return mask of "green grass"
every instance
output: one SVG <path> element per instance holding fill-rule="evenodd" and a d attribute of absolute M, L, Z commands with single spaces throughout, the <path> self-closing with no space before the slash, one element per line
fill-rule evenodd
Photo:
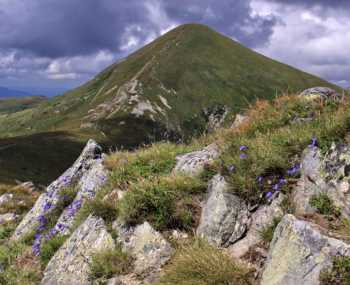
<path fill-rule="evenodd" d="M 157 285 L 172 285 L 176 284 L 187 285 L 247 285 L 255 284 L 250 278 L 250 271 L 243 267 L 237 264 L 220 250 L 213 247 L 201 240 L 195 240 L 192 244 L 184 246 L 178 249 L 175 255 L 170 262 L 170 263 L 164 270 L 164 275 Z"/>
<path fill-rule="evenodd" d="M 292 180 L 296 177 L 287 177 L 286 171 L 299 162 L 299 158 L 303 150 L 311 143 L 311 138 L 316 137 L 321 149 L 327 149 L 333 141 L 338 142 L 343 140 L 349 130 L 350 122 L 350 111 L 348 100 L 338 104 L 322 102 L 312 102 L 299 99 L 294 96 L 288 96 L 277 99 L 273 102 L 260 101 L 249 111 L 250 120 L 237 131 L 227 131 L 221 134 L 221 140 L 226 149 L 217 164 L 217 169 L 223 173 L 232 186 L 233 192 L 252 203 L 261 203 L 264 199 L 264 194 L 272 190 L 271 183 L 276 183 L 281 176 Z M 315 113 L 313 121 L 301 125 L 293 123 L 293 118 L 305 116 L 305 108 Z M 242 145 L 249 147 L 244 153 L 248 156 L 242 159 L 240 149 Z M 237 168 L 231 174 L 227 170 L 232 164 Z M 260 183 L 256 180 L 260 176 L 264 177 L 264 182 Z M 287 105 L 289 112 L 285 112 Z M 282 189 L 283 193 L 289 189 Z"/>
<path fill-rule="evenodd" d="M 93 284 L 103 284 L 109 279 L 116 276 L 126 274 L 132 271 L 133 265 L 133 260 L 128 254 L 124 252 L 120 246 L 118 246 L 113 250 L 104 251 L 94 254 L 92 258 L 92 262 L 90 267 L 91 271 L 90 275 L 90 279 L 96 283 Z"/>
<path fill-rule="evenodd" d="M 66 236 L 56 236 L 49 240 L 44 240 L 46 241 L 42 244 L 40 252 L 40 259 L 44 269 L 59 248 L 61 247 L 68 237 Z"/>
<path fill-rule="evenodd" d="M 184 176 L 169 176 L 156 178 L 152 180 L 146 180 L 130 185 L 129 190 L 118 205 L 119 216 L 126 222 L 130 224 L 134 224 L 141 223 L 146 220 L 151 223 L 156 229 L 161 230 L 169 228 L 191 229 L 195 222 L 195 216 L 193 212 L 198 206 L 193 199 L 193 195 L 201 195 L 205 192 L 206 186 L 202 181 L 197 178 L 193 178 Z"/>
<path fill-rule="evenodd" d="M 271 224 L 264 227 L 259 233 L 261 238 L 264 243 L 268 245 L 272 241 L 274 234 L 275 230 L 277 226 L 280 222 L 281 221 L 281 217 L 277 217 L 279 218 L 274 218 L 272 223 Z"/>
<path fill-rule="evenodd" d="M 46 100 L 46 97 L 40 96 L 30 96 L 28 97 L 11 98 L 5 99 L 0 99 L 0 114 L 7 114 L 16 112 L 24 110 L 35 107 L 41 103 Z"/>
<path fill-rule="evenodd" d="M 321 194 L 315 195 L 311 198 L 310 203 L 310 205 L 316 209 L 320 214 L 328 216 L 333 216 L 338 217 L 340 216 L 340 212 L 326 193 L 321 193 Z"/>
<path fill-rule="evenodd" d="M 350 257 L 335 257 L 333 261 L 333 265 L 332 268 L 321 272 L 320 280 L 320 284 L 323 285 L 335 285 L 333 284 L 342 285 L 350 285 Z"/>

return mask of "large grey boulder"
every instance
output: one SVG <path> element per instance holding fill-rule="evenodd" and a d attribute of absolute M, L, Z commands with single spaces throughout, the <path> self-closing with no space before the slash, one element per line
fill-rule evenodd
<path fill-rule="evenodd" d="M 326 268 L 332 266 L 332 257 L 337 256 L 350 256 L 350 246 L 342 241 L 328 237 L 322 234 L 316 225 L 297 219 L 291 215 L 286 215 L 282 220 L 275 230 L 274 237 L 270 245 L 269 255 L 267 259 L 262 277 L 261 285 L 294 285 L 298 284 L 309 285 L 319 285 L 319 280 L 320 272 Z"/>
<path fill-rule="evenodd" d="M 46 192 L 40 196 L 31 210 L 27 214 L 16 229 L 12 237 L 13 240 L 18 240 L 32 232 L 38 227 L 40 218 L 49 215 L 57 206 L 60 201 L 61 192 L 68 187 L 78 185 L 78 191 L 88 192 L 88 190 L 94 189 L 95 192 L 106 179 L 106 175 L 100 177 L 100 171 L 96 172 L 95 169 L 100 167 L 102 158 L 102 148 L 94 141 L 90 139 L 79 157 L 71 167 L 67 170 L 56 180 L 48 186 Z M 91 178 L 88 183 L 86 182 L 87 176 Z M 86 187 L 84 186 L 90 184 Z"/>
<path fill-rule="evenodd" d="M 240 238 L 241 238 L 246 231 L 250 223 L 250 215 L 246 203 L 239 197 L 229 192 L 229 188 L 224 178 L 217 174 L 210 182 L 208 186 L 208 197 L 203 206 L 200 222 L 197 231 L 197 235 L 209 241 L 210 243 L 220 247 L 227 247 L 232 244 Z"/>
<path fill-rule="evenodd" d="M 168 243 L 160 233 L 154 230 L 148 222 L 138 225 L 134 227 L 125 225 L 118 221 L 113 224 L 113 227 L 118 234 L 117 242 L 120 242 L 124 250 L 129 253 L 134 257 L 134 273 L 141 278 L 147 283 L 153 283 L 157 278 L 161 268 L 170 258 L 173 252 L 172 246 Z"/>
<path fill-rule="evenodd" d="M 211 162 L 220 156 L 220 150 L 217 144 L 214 143 L 201 150 L 188 153 L 183 155 L 177 156 L 177 162 L 173 172 L 178 173 L 182 173 L 188 175 L 194 176 L 199 174 L 203 169 L 205 165 Z"/>
<path fill-rule="evenodd" d="M 265 205 L 260 206 L 252 215 L 251 220 L 251 224 L 247 233 L 242 239 L 238 241 L 228 248 L 228 251 L 231 256 L 236 258 L 240 258 L 246 254 L 251 249 L 258 245 L 262 241 L 261 236 L 261 232 L 267 227 L 271 225 L 274 221 L 274 219 L 281 218 L 284 214 L 281 204 L 285 197 L 284 195 L 280 194 L 277 198 L 272 201 L 271 204 Z"/>
<path fill-rule="evenodd" d="M 333 100 L 340 100 L 342 97 L 342 95 L 338 93 L 334 90 L 330 88 L 326 87 L 315 87 L 304 90 L 303 92 L 301 92 L 299 96 L 312 100 L 316 99 Z"/>
<path fill-rule="evenodd" d="M 94 253 L 107 250 L 113 250 L 115 246 L 114 240 L 107 230 L 103 220 L 92 216 L 89 216 L 83 224 L 79 226 L 49 262 L 44 272 L 44 277 L 41 283 L 43 285 L 83 285 L 92 284 L 89 279 L 91 259 Z"/>

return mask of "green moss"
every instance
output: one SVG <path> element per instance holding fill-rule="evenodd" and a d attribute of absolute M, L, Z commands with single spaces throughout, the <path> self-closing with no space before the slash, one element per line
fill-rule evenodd
<path fill-rule="evenodd" d="M 333 261 L 333 265 L 332 268 L 321 272 L 320 280 L 320 284 L 323 285 L 335 285 L 333 284 L 342 285 L 350 285 L 350 257 L 335 257 Z"/>
<path fill-rule="evenodd" d="M 250 271 L 241 266 L 237 265 L 231 258 L 218 249 L 213 247 L 201 240 L 197 240 L 192 244 L 181 247 L 177 252 L 164 271 L 165 273 L 158 284 L 159 285 L 171 285 L 175 284 L 188 285 L 205 285 L 209 284 L 218 285 L 249 285 L 254 284 L 250 275 Z"/>

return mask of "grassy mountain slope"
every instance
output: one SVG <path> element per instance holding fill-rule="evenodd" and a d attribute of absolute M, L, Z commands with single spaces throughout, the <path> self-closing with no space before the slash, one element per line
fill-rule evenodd
<path fill-rule="evenodd" d="M 28 97 L 24 97 L 8 98 L 4 99 L 0 98 L 0 114 L 8 113 L 12 113 L 16 112 L 35 107 L 47 99 L 46 97 L 42 96 L 26 96 Z"/>
<path fill-rule="evenodd" d="M 188 138 L 205 130 L 211 113 L 228 113 L 227 118 L 240 111 L 258 98 L 270 99 L 285 90 L 298 91 L 314 86 L 324 86 L 337 87 L 321 79 L 265 57 L 252 51 L 205 26 L 193 24 L 178 27 L 121 61 L 112 65 L 84 85 L 61 96 L 56 97 L 34 108 L 4 116 L 0 114 L 0 137 L 16 139 L 16 137 L 50 132 L 69 133 L 69 136 L 82 145 L 87 137 L 92 137 L 107 145 L 131 147 L 165 138 L 173 139 Z M 38 160 L 45 161 L 45 157 L 38 153 Z M 3 142 L 0 138 L 0 153 Z M 29 176 L 30 180 L 36 177 Z"/>

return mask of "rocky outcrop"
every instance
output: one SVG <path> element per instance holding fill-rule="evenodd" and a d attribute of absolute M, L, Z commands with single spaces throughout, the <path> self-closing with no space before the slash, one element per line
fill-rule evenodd
<path fill-rule="evenodd" d="M 342 97 L 342 95 L 338 93 L 334 90 L 330 88 L 326 87 L 315 87 L 304 90 L 302 93 L 301 92 L 299 96 L 305 97 L 307 99 L 314 100 L 314 99 L 333 100 L 340 100 Z"/>
<path fill-rule="evenodd" d="M 169 243 L 165 240 L 161 234 L 153 229 L 150 224 L 146 222 L 135 227 L 125 225 L 119 222 L 114 222 L 113 227 L 118 234 L 118 242 L 120 242 L 124 250 L 129 253 L 134 257 L 134 273 L 141 278 L 147 283 L 151 283 L 155 281 L 161 268 L 171 257 L 173 250 Z"/>
<path fill-rule="evenodd" d="M 113 250 L 115 246 L 114 241 L 110 234 L 108 232 L 102 219 L 89 216 L 85 222 L 79 227 L 56 253 L 47 266 L 44 273 L 44 277 L 41 283 L 43 285 L 65 285 L 69 284 L 74 285 L 81 285 L 92 284 L 89 279 L 91 259 L 94 253 L 106 250 Z"/>
<path fill-rule="evenodd" d="M 298 220 L 293 215 L 286 215 L 282 220 L 275 230 L 274 237 L 270 245 L 269 255 L 267 259 L 262 277 L 261 285 L 293 285 L 297 284 L 310 285 L 318 285 L 320 273 L 323 269 L 330 267 L 332 264 L 332 257 L 337 256 L 350 256 L 350 245 L 336 239 L 330 238 L 322 234 L 316 225 L 304 221 Z"/>
<path fill-rule="evenodd" d="M 311 214 L 315 213 L 315 209 L 310 206 L 310 200 L 313 195 L 319 194 L 321 190 L 325 185 L 323 179 L 321 178 L 322 164 L 321 156 L 320 151 L 317 147 L 309 147 L 303 152 L 302 159 L 301 177 L 299 180 L 296 187 L 295 187 L 293 199 L 295 207 L 296 214 L 300 215 L 304 215 Z"/>
<path fill-rule="evenodd" d="M 350 185 L 348 181 L 350 174 L 350 146 L 341 144 L 337 145 L 333 144 L 327 154 L 322 159 L 319 148 L 315 147 L 309 147 L 304 152 L 302 162 L 301 176 L 295 189 L 293 198 L 297 215 L 307 215 L 315 213 L 315 209 L 311 207 L 310 200 L 313 196 L 322 193 L 327 194 L 332 200 L 334 204 L 340 211 L 343 217 L 348 218 L 350 217 Z"/>
<path fill-rule="evenodd" d="M 94 141 L 90 139 L 81 154 L 74 164 L 56 180 L 48 186 L 46 192 L 40 196 L 34 206 L 23 219 L 17 228 L 12 238 L 15 240 L 19 240 L 29 233 L 36 229 L 39 224 L 39 219 L 44 216 L 49 215 L 56 207 L 60 201 L 62 191 L 68 187 L 72 187 L 77 185 L 78 189 L 77 199 L 91 195 L 93 195 L 106 180 L 106 174 L 102 174 L 102 148 Z M 67 222 L 65 213 L 61 219 L 68 227 L 71 223 L 71 219 L 73 216 Z M 75 206 L 81 204 L 79 199 L 80 203 L 75 202 Z"/>
<path fill-rule="evenodd" d="M 274 219 L 282 217 L 284 213 L 281 207 L 281 204 L 285 196 L 281 194 L 277 198 L 272 201 L 270 205 L 263 205 L 256 210 L 252 215 L 251 220 L 251 224 L 247 233 L 244 238 L 229 247 L 228 251 L 230 255 L 236 258 L 240 258 L 245 255 L 248 251 L 258 245 L 262 241 L 260 236 L 262 231 L 273 223 Z"/>
<path fill-rule="evenodd" d="M 197 231 L 197 235 L 206 239 L 211 243 L 217 246 L 223 247 L 227 247 L 243 236 L 249 226 L 250 218 L 248 208 L 245 202 L 237 196 L 229 192 L 228 185 L 225 181 L 224 177 L 217 175 L 210 181 L 208 188 L 208 197 L 203 206 L 202 213 Z"/>
<path fill-rule="evenodd" d="M 201 150 L 181 155 L 176 158 L 177 162 L 173 172 L 177 173 L 182 173 L 188 175 L 194 176 L 199 174 L 203 170 L 204 166 L 219 157 L 220 153 L 219 146 L 214 143 Z"/>

